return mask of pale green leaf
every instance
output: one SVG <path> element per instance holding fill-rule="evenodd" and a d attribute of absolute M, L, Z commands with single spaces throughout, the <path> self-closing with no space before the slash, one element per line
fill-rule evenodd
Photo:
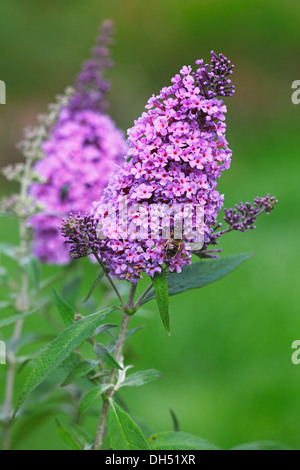
<path fill-rule="evenodd" d="M 180 432 L 175 432 L 164 432 L 156 434 L 151 436 L 148 440 L 151 450 L 220 450 L 219 448 L 201 438 L 186 433 Z"/>
<path fill-rule="evenodd" d="M 272 441 L 258 441 L 256 442 L 246 443 L 236 446 L 230 450 L 293 450 L 290 447 L 278 442 Z"/>
<path fill-rule="evenodd" d="M 128 386 L 141 386 L 152 382 L 162 378 L 164 377 L 162 373 L 160 371 L 153 369 L 148 369 L 150 370 L 139 371 L 128 376 L 122 384 L 121 386 L 123 387 Z"/>
<path fill-rule="evenodd" d="M 0 320 L 0 328 L 13 324 L 30 316 L 38 312 L 41 308 L 41 306 L 27 312 L 22 313 Z"/>

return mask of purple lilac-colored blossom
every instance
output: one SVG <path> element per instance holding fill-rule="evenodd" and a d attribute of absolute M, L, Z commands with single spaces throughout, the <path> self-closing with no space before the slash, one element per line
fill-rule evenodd
<path fill-rule="evenodd" d="M 234 208 L 224 209 L 225 217 L 224 215 L 224 220 L 227 226 L 224 230 L 218 230 L 224 224 L 219 223 L 214 227 L 209 239 L 204 245 L 202 249 L 197 254 L 199 257 L 208 258 L 218 257 L 217 253 L 221 252 L 221 249 L 211 250 L 206 249 L 211 245 L 219 245 L 219 238 L 226 233 L 233 231 L 247 232 L 247 230 L 256 229 L 256 225 L 255 224 L 258 216 L 264 213 L 269 215 L 279 201 L 273 196 L 271 197 L 269 193 L 265 197 L 257 197 L 252 204 L 248 202 L 244 203 L 236 204 Z"/>
<path fill-rule="evenodd" d="M 127 149 L 123 134 L 115 125 L 109 116 L 102 113 L 105 106 L 104 97 L 109 88 L 109 84 L 102 76 L 103 72 L 111 63 L 107 46 L 110 42 L 111 23 L 105 23 L 102 27 L 93 58 L 83 64 L 82 70 L 77 80 L 75 92 L 68 105 L 61 109 L 57 122 L 50 132 L 49 138 L 42 145 L 45 157 L 37 162 L 34 168 L 38 175 L 44 179 L 44 183 L 34 183 L 30 189 L 30 194 L 44 206 L 43 212 L 30 219 L 34 234 L 33 249 L 34 254 L 43 262 L 51 264 L 66 264 L 70 261 L 70 257 L 59 229 L 62 217 L 67 216 L 71 212 L 90 211 L 93 203 L 99 196 L 106 185 L 113 171 L 115 165 L 120 163 Z"/>
<path fill-rule="evenodd" d="M 228 63 L 227 58 L 213 54 L 212 65 L 208 70 L 201 61 L 196 61 L 200 68 L 194 73 L 190 67 L 184 67 L 172 80 L 172 85 L 163 88 L 159 94 L 150 98 L 146 107 L 147 109 L 128 132 L 129 149 L 122 167 L 113 175 L 99 203 L 95 205 L 94 216 L 99 219 L 101 229 L 106 237 L 102 242 L 99 253 L 102 263 L 106 265 L 112 278 L 125 279 L 135 283 L 144 272 L 151 276 L 162 271 L 164 263 L 170 271 L 180 272 L 182 267 L 190 263 L 192 254 L 187 245 L 187 240 L 184 233 L 182 240 L 182 248 L 173 259 L 166 259 L 165 248 L 166 241 L 161 232 L 159 239 L 152 240 L 148 224 L 136 231 L 148 231 L 147 238 L 131 233 L 136 220 L 139 219 L 140 206 L 151 215 L 150 224 L 160 223 L 159 206 L 163 210 L 171 210 L 171 230 L 175 228 L 177 222 L 176 218 L 181 217 L 181 208 L 201 206 L 204 211 L 204 222 L 201 227 L 204 231 L 204 242 L 208 241 L 218 214 L 223 204 L 223 197 L 217 190 L 217 181 L 222 171 L 230 167 L 231 153 L 225 135 L 226 126 L 225 121 L 226 106 L 217 96 L 232 95 L 234 88 L 224 90 L 228 84 L 228 78 L 222 67 Z M 117 208 L 117 217 L 121 212 L 120 206 L 127 203 L 128 216 L 123 236 L 116 232 L 114 223 L 105 205 Z M 195 213 L 189 219 L 190 229 L 195 223 Z M 157 205 L 154 214 L 150 211 L 153 205 Z M 75 242 L 73 253 L 77 251 Z M 209 69 L 209 81 L 206 77 Z"/>

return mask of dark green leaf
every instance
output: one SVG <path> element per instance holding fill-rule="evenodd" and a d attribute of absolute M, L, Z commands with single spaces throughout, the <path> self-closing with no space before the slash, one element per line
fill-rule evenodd
<path fill-rule="evenodd" d="M 172 409 L 169 409 L 172 420 L 173 426 L 173 430 L 176 432 L 180 432 L 180 426 L 179 421 L 175 413 Z"/>
<path fill-rule="evenodd" d="M 111 443 L 112 450 L 149 450 L 149 447 L 145 439 L 141 430 L 137 425 L 130 417 L 129 415 L 120 408 L 115 404 L 115 403 L 111 403 L 111 408 L 109 416 L 108 425 L 109 435 Z"/>
<path fill-rule="evenodd" d="M 163 378 L 163 374 L 157 370 L 153 369 L 149 369 L 149 370 L 140 371 L 132 374 L 128 376 L 122 384 L 121 387 L 128 386 L 141 386 L 150 383 L 159 379 Z"/>
<path fill-rule="evenodd" d="M 79 420 L 81 419 L 83 415 L 86 411 L 96 400 L 100 398 L 103 393 L 110 388 L 111 388 L 111 385 L 107 384 L 103 384 L 98 387 L 91 389 L 83 398 L 80 404 L 78 412 L 78 416 Z"/>
<path fill-rule="evenodd" d="M 251 252 L 244 254 L 230 255 L 218 259 L 204 260 L 199 261 L 189 266 L 183 268 L 181 274 L 174 273 L 167 277 L 167 280 L 169 292 L 169 296 L 176 295 L 191 289 L 200 288 L 218 280 L 232 272 L 243 262 L 253 256 Z M 147 296 L 143 302 L 143 304 L 155 298 L 155 292 L 152 290 Z"/>
<path fill-rule="evenodd" d="M 152 281 L 155 293 L 157 304 L 159 309 L 163 324 L 169 336 L 170 334 L 169 308 L 169 298 L 167 278 L 165 272 L 160 273 L 156 273 L 153 278 Z"/>
<path fill-rule="evenodd" d="M 70 384 L 75 382 L 81 378 L 85 377 L 89 374 L 97 367 L 98 363 L 97 361 L 88 360 L 84 360 L 84 361 L 79 362 L 71 371 L 61 386 L 64 387 Z"/>
<path fill-rule="evenodd" d="M 84 303 L 88 301 L 96 288 L 101 281 L 104 275 L 104 271 L 102 270 L 101 270 L 93 284 L 85 300 L 84 299 Z"/>
<path fill-rule="evenodd" d="M 18 401 L 14 414 L 14 416 L 28 395 L 36 388 L 59 367 L 62 362 L 76 349 L 88 339 L 99 325 L 114 309 L 113 307 L 90 315 L 74 323 L 64 330 L 48 347 L 42 356 L 36 368 L 32 371 L 25 384 Z"/>
<path fill-rule="evenodd" d="M 76 314 L 72 307 L 65 302 L 55 290 L 53 290 L 54 297 L 54 301 L 59 312 L 65 324 L 70 324 L 74 321 L 75 315 Z"/>
<path fill-rule="evenodd" d="M 191 435 L 186 433 L 178 432 L 164 432 L 151 436 L 148 440 L 151 450 L 221 450 L 214 445 L 196 436 Z"/>
<path fill-rule="evenodd" d="M 101 333 L 106 332 L 106 331 L 117 327 L 120 325 L 114 324 L 102 324 L 104 325 L 100 325 L 99 328 L 96 329 L 94 335 L 96 336 Z"/>
<path fill-rule="evenodd" d="M 113 357 L 109 352 L 107 348 L 103 345 L 98 343 L 98 344 L 95 345 L 95 348 L 94 348 L 98 358 L 103 362 L 115 368 L 122 369 L 122 367 L 117 363 Z"/>

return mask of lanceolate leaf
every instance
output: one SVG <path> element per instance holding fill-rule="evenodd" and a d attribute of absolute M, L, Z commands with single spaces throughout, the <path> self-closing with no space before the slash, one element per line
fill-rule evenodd
<path fill-rule="evenodd" d="M 109 352 L 107 348 L 101 344 L 96 344 L 95 347 L 95 351 L 99 359 L 110 366 L 118 369 L 122 369 L 122 367 L 117 363 L 113 357 Z"/>
<path fill-rule="evenodd" d="M 168 286 L 166 274 L 163 272 L 161 273 L 156 273 L 152 280 L 153 285 L 155 293 L 156 300 L 164 326 L 168 334 L 170 335 L 169 307 L 169 299 Z"/>
<path fill-rule="evenodd" d="M 8 243 L 0 243 L 0 253 L 16 261 L 18 261 L 18 256 L 16 250 L 16 246 Z"/>
<path fill-rule="evenodd" d="M 149 370 L 140 371 L 132 374 L 127 377 L 126 380 L 122 383 L 122 387 L 127 386 L 142 386 L 142 385 L 150 383 L 157 380 L 161 378 L 163 378 L 163 374 L 157 370 L 153 369 L 149 369 Z"/>
<path fill-rule="evenodd" d="M 27 312 L 22 313 L 12 316 L 9 317 L 2 320 L 0 320 L 0 328 L 16 323 L 17 321 L 25 319 L 25 318 L 34 314 L 38 312 L 41 308 L 41 306 Z"/>
<path fill-rule="evenodd" d="M 186 433 L 178 432 L 164 432 L 151 436 L 148 440 L 151 450 L 221 450 L 214 445 L 196 436 L 191 435 Z"/>
<path fill-rule="evenodd" d="M 103 384 L 98 387 L 94 388 L 87 393 L 83 398 L 80 404 L 78 412 L 78 416 L 79 420 L 83 417 L 82 416 L 91 405 L 99 398 L 100 398 L 103 393 L 110 388 L 111 388 L 111 385 L 107 384 Z"/>
<path fill-rule="evenodd" d="M 59 312 L 63 320 L 66 325 L 70 324 L 74 321 L 75 313 L 71 306 L 66 303 L 54 289 L 53 291 L 54 297 L 54 301 Z"/>
<path fill-rule="evenodd" d="M 61 424 L 59 420 L 56 420 L 56 423 L 57 431 L 61 439 L 69 450 L 82 450 L 82 446 L 73 435 L 70 429 L 67 428 Z"/>
<path fill-rule="evenodd" d="M 23 261 L 20 265 L 21 269 L 27 273 L 32 282 L 35 289 L 38 290 L 39 286 L 40 278 L 40 264 L 37 258 L 31 255 L 24 259 Z"/>
<path fill-rule="evenodd" d="M 167 280 L 169 292 L 169 296 L 173 296 L 191 289 L 200 288 L 218 280 L 235 270 L 241 263 L 253 256 L 253 253 L 245 253 L 243 254 L 230 255 L 218 259 L 204 260 L 196 262 L 189 266 L 183 268 L 181 274 L 174 273 L 167 277 Z M 155 291 L 152 289 L 143 302 L 143 304 L 155 298 Z"/>
<path fill-rule="evenodd" d="M 149 447 L 145 439 L 141 430 L 137 425 L 130 417 L 129 415 L 120 408 L 114 403 L 112 403 L 108 423 L 109 436 L 113 450 L 149 450 Z"/>
<path fill-rule="evenodd" d="M 104 271 L 102 270 L 101 270 L 93 284 L 85 300 L 84 299 L 84 303 L 88 301 L 96 288 L 101 281 L 104 275 Z"/>
<path fill-rule="evenodd" d="M 126 336 L 126 340 L 127 340 L 137 332 L 140 331 L 140 330 L 145 328 L 145 326 L 143 325 L 140 326 L 133 329 L 128 330 Z"/>
<path fill-rule="evenodd" d="M 98 363 L 97 361 L 88 360 L 84 360 L 77 364 L 71 371 L 61 386 L 63 387 L 75 382 L 81 378 L 86 376 L 90 373 L 97 367 Z"/>
<path fill-rule="evenodd" d="M 48 376 L 52 374 L 67 357 L 90 337 L 101 322 L 105 320 L 109 313 L 113 311 L 115 307 L 113 307 L 90 315 L 72 324 L 59 335 L 49 346 L 43 354 L 36 368 L 32 371 L 25 384 L 18 401 L 14 414 L 14 416 L 22 404 L 29 394 L 45 380 Z"/>

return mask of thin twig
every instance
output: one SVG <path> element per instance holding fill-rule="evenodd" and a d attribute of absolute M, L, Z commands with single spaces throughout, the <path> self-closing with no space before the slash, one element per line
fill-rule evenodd
<path fill-rule="evenodd" d="M 112 368 L 110 374 L 108 384 L 113 385 L 103 396 L 103 403 L 100 416 L 97 432 L 94 448 L 94 450 L 101 450 L 104 441 L 106 424 L 109 408 L 109 402 L 112 398 L 115 391 L 113 386 L 115 383 L 117 372 L 117 368 Z M 129 323 L 131 319 L 131 315 L 129 315 L 124 312 L 123 315 L 122 323 L 116 347 L 114 358 L 118 364 L 122 357 L 122 353 L 128 327 Z"/>
<path fill-rule="evenodd" d="M 133 309 L 138 309 L 140 306 L 142 302 L 146 296 L 151 290 L 153 288 L 153 284 L 151 283 L 144 292 L 141 296 L 137 301 L 133 307 Z"/>
<path fill-rule="evenodd" d="M 107 273 L 107 272 L 104 265 L 103 264 L 98 255 L 96 252 L 93 252 L 93 254 L 97 260 L 104 272 L 106 277 L 110 283 L 114 290 L 117 296 L 120 301 L 123 308 L 126 308 L 125 304 L 115 284 L 108 274 Z"/>

